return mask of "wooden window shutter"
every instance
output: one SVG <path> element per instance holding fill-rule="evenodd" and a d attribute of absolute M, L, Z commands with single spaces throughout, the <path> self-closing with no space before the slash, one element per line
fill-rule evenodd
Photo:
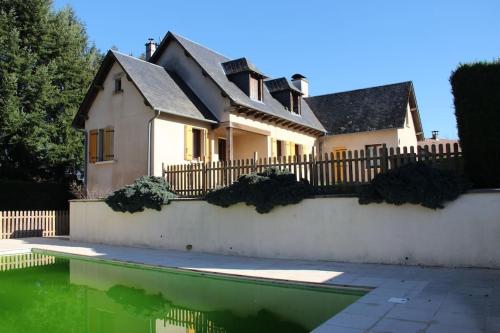
<path fill-rule="evenodd" d="M 308 149 L 306 145 L 301 145 L 301 155 L 306 155 L 304 154 L 308 155 Z"/>
<path fill-rule="evenodd" d="M 185 146 L 184 159 L 188 161 L 191 161 L 193 157 L 193 135 L 192 126 L 186 125 L 185 126 L 185 138 L 184 142 Z"/>
<path fill-rule="evenodd" d="M 210 141 L 207 128 L 202 131 L 204 132 L 205 144 L 205 150 L 204 152 L 205 162 L 209 162 L 211 158 L 210 143 Z"/>
<path fill-rule="evenodd" d="M 112 128 L 106 128 L 104 131 L 104 155 L 103 157 L 105 161 L 113 160 L 114 158 L 114 129 Z"/>
<path fill-rule="evenodd" d="M 286 148 L 285 149 L 285 156 L 290 156 L 291 154 L 291 142 L 287 141 L 285 143 Z"/>
<path fill-rule="evenodd" d="M 271 157 L 277 157 L 277 140 L 274 138 L 272 138 L 271 147 Z"/>
<path fill-rule="evenodd" d="M 97 160 L 97 154 L 98 134 L 98 130 L 93 130 L 89 131 L 88 149 L 89 157 L 89 163 L 95 163 Z"/>

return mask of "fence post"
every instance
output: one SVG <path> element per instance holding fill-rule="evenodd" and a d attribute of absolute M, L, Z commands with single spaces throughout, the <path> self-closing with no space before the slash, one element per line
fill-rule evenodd
<path fill-rule="evenodd" d="M 251 165 L 252 171 L 252 172 L 256 172 L 257 170 L 257 165 L 258 153 L 256 150 L 253 155 L 252 166 Z"/>
<path fill-rule="evenodd" d="M 386 144 L 383 144 L 382 148 L 380 150 L 380 161 L 381 159 L 380 168 L 382 174 L 388 170 L 388 152 Z"/>
<path fill-rule="evenodd" d="M 311 155 L 310 153 L 310 164 L 309 162 L 310 170 L 311 183 L 313 186 L 317 186 L 317 179 L 316 164 L 314 152 L 314 149 Z"/>

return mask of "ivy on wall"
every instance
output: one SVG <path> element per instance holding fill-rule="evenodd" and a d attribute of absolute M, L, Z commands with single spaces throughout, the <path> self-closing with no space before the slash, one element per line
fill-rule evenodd
<path fill-rule="evenodd" d="M 422 162 L 410 163 L 377 175 L 370 184 L 363 187 L 359 194 L 359 204 L 364 204 L 385 202 L 397 205 L 401 205 L 406 203 L 419 204 L 430 209 L 444 208 L 445 202 L 454 200 L 467 189 L 468 185 L 452 171 L 439 169 L 429 166 Z"/>
<path fill-rule="evenodd" d="M 164 204 L 169 204 L 171 199 L 175 198 L 176 196 L 171 190 L 170 185 L 166 182 L 164 178 L 151 176 L 144 176 L 136 179 L 133 184 L 124 187 L 114 192 L 105 199 L 106 204 L 115 211 L 133 213 L 142 211 L 146 208 L 154 209 L 159 211 Z"/>
<path fill-rule="evenodd" d="M 210 192 L 205 196 L 209 203 L 223 207 L 228 207 L 238 203 L 243 202 L 249 205 L 255 206 L 257 212 L 262 214 L 270 212 L 275 206 L 284 206 L 298 203 L 304 199 L 313 195 L 314 193 L 313 187 L 305 180 L 297 181 L 295 175 L 287 170 L 280 170 L 277 168 L 269 168 L 259 173 L 253 173 L 239 177 L 237 181 L 231 185 Z"/>

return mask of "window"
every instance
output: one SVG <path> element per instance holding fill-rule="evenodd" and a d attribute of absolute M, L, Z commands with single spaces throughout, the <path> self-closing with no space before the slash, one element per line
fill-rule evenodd
<path fill-rule="evenodd" d="M 194 127 L 185 124 L 185 138 L 184 142 L 185 146 L 185 150 L 184 159 L 188 161 L 195 160 L 200 161 L 202 157 L 205 157 L 207 160 L 210 155 L 209 149 L 208 132 L 206 129 L 192 128 Z"/>
<path fill-rule="evenodd" d="M 112 161 L 114 158 L 114 128 L 105 128 L 103 129 L 98 129 L 89 131 L 88 146 L 89 158 L 89 162 L 92 163 L 107 161 Z"/>
<path fill-rule="evenodd" d="M 193 134 L 193 159 L 201 159 L 202 154 L 201 147 L 201 130 L 199 129 L 194 129 L 192 130 Z"/>
<path fill-rule="evenodd" d="M 366 145 L 365 148 L 367 155 L 367 157 L 369 153 L 370 158 L 372 158 L 376 153 L 378 157 L 379 151 L 379 149 L 384 145 L 380 144 L 372 144 L 370 145 Z M 372 159 L 370 159 L 368 163 L 369 167 L 379 167 L 380 165 L 380 159 L 377 158 L 377 160 Z"/>
<path fill-rule="evenodd" d="M 294 151 L 295 151 L 294 154 L 295 156 L 299 156 L 301 152 L 300 151 L 300 146 L 299 144 L 295 144 Z"/>
<path fill-rule="evenodd" d="M 252 75 L 250 75 L 250 93 L 249 95 L 251 99 L 261 101 L 263 100 L 262 96 L 263 96 L 262 92 L 263 86 L 263 80 L 260 78 L 256 76 Z"/>
<path fill-rule="evenodd" d="M 410 118 L 409 120 L 410 115 L 408 113 L 405 118 L 405 123 L 406 127 L 410 127 Z"/>
<path fill-rule="evenodd" d="M 283 141 L 279 140 L 276 140 L 276 156 L 278 157 L 282 157 L 283 155 Z"/>
<path fill-rule="evenodd" d="M 218 141 L 218 151 L 219 161 L 226 161 L 226 140 L 221 138 L 219 138 Z"/>
<path fill-rule="evenodd" d="M 292 94 L 292 112 L 300 115 L 301 113 L 301 96 L 297 94 L 293 93 Z"/>
<path fill-rule="evenodd" d="M 122 83 L 121 78 L 115 78 L 114 83 L 114 92 L 116 93 L 123 92 L 122 85 Z"/>

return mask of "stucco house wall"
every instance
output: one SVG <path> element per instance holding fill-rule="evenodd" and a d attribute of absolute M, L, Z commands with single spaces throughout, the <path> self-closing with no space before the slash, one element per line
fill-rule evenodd
<path fill-rule="evenodd" d="M 198 129 L 207 129 L 211 134 L 211 125 L 205 122 L 164 114 L 162 114 L 154 120 L 153 131 L 153 139 L 152 174 L 156 176 L 162 176 L 162 163 L 173 165 L 174 164 L 180 164 L 189 163 L 185 159 L 185 137 L 185 126 L 188 125 Z"/>
<path fill-rule="evenodd" d="M 89 193 L 94 195 L 105 194 L 133 181 L 139 175 L 147 174 L 148 121 L 154 116 L 153 110 L 144 104 L 144 100 L 133 84 L 127 80 L 122 68 L 119 64 L 115 62 L 103 84 L 103 88 L 97 95 L 89 111 L 85 127 L 87 134 L 90 130 L 108 127 L 114 128 L 114 161 L 87 163 L 87 188 Z M 114 78 L 118 75 L 122 75 L 121 79 L 123 92 L 114 93 Z"/>
<path fill-rule="evenodd" d="M 418 144 L 416 134 L 415 124 L 411 115 L 410 107 L 408 104 L 407 111 L 405 121 L 405 126 L 397 130 L 398 144 L 399 147 L 410 147 L 412 146 L 416 148 Z"/>

